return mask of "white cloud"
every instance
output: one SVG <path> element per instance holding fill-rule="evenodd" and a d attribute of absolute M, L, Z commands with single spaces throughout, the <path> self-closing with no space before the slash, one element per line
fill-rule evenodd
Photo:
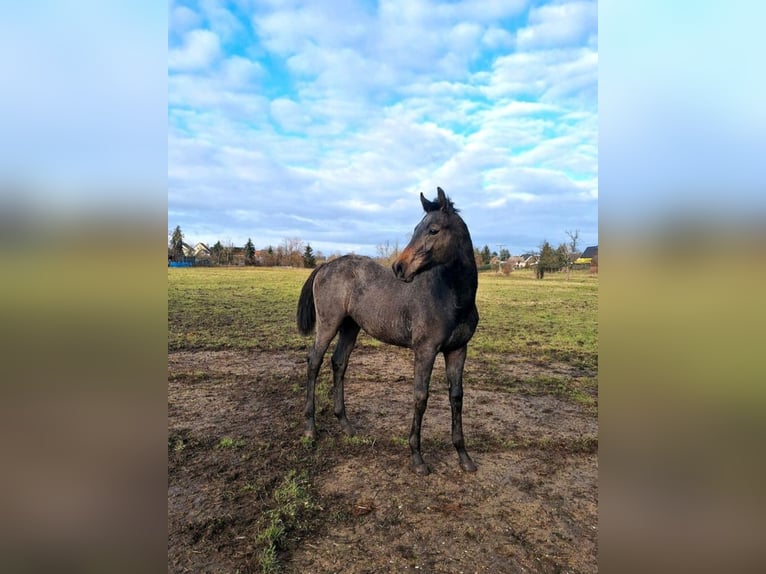
<path fill-rule="evenodd" d="M 489 83 L 484 89 L 487 96 L 494 99 L 507 97 L 520 98 L 537 98 L 542 102 L 554 102 L 570 98 L 579 98 L 595 109 L 598 75 L 598 54 L 590 48 L 579 48 L 571 50 L 551 50 L 527 53 L 519 52 L 498 58 L 494 63 Z"/>
<path fill-rule="evenodd" d="M 210 30 L 196 29 L 184 34 L 181 47 L 169 50 L 168 57 L 168 65 L 170 70 L 194 70 L 205 69 L 215 62 L 221 56 L 221 48 L 218 36 Z"/>
<path fill-rule="evenodd" d="M 297 132 L 303 132 L 310 124 L 311 118 L 306 114 L 305 110 L 294 101 L 288 98 L 278 98 L 270 102 L 270 112 L 272 116 L 282 129 L 286 131 Z"/>
<path fill-rule="evenodd" d="M 338 204 L 350 210 L 369 213 L 380 213 L 385 211 L 386 209 L 383 205 L 375 203 L 363 201 L 359 199 L 355 199 L 346 200 L 338 202 Z"/>
<path fill-rule="evenodd" d="M 571 45 L 585 41 L 596 32 L 598 16 L 596 2 L 572 2 L 560 4 L 546 5 L 534 8 L 530 12 L 527 27 L 518 31 L 516 39 L 518 47 L 525 50 Z"/>
<path fill-rule="evenodd" d="M 493 22 L 514 16 L 520 13 L 527 6 L 528 0 L 506 0 L 502 1 L 492 0 L 464 0 L 454 3 L 445 3 L 437 2 L 433 3 L 423 2 L 428 7 L 427 12 L 434 13 L 438 16 L 450 19 L 475 21 L 483 23 Z"/>
<path fill-rule="evenodd" d="M 221 79 L 224 85 L 229 88 L 235 90 L 251 90 L 253 82 L 261 78 L 263 74 L 263 70 L 260 64 L 242 56 L 235 55 L 224 60 L 221 66 Z"/>
<path fill-rule="evenodd" d="M 231 11 L 221 5 L 225 3 L 218 0 L 202 0 L 200 3 L 200 11 L 207 22 L 209 27 L 225 42 L 232 40 L 245 31 L 248 23 L 240 21 Z"/>
<path fill-rule="evenodd" d="M 252 17 L 252 24 L 263 44 L 270 51 L 283 56 L 288 56 L 302 51 L 310 45 L 339 48 L 357 45 L 364 39 L 371 23 L 361 4 L 350 0 L 342 2 L 314 2 L 303 5 L 291 5 L 277 6 L 273 11 L 264 11 Z"/>
<path fill-rule="evenodd" d="M 585 38 L 589 33 L 586 9 L 563 5 L 531 9 L 527 27 L 517 35 L 504 18 L 518 19 L 527 2 L 379 2 L 378 7 L 349 0 L 342 2 L 259 2 L 250 7 L 254 16 L 239 20 L 213 0 L 206 0 L 199 10 L 201 20 L 178 24 L 179 39 L 169 55 L 168 211 L 193 221 L 197 230 L 223 230 L 210 240 L 231 238 L 237 245 L 252 236 L 257 245 L 278 244 L 283 237 L 299 236 L 328 252 L 337 245 L 373 253 L 376 242 L 405 240 L 420 216 L 418 192 L 433 198 L 436 186 L 442 186 L 469 218 L 474 241 L 506 237 L 509 230 L 499 223 L 522 215 L 530 220 L 518 225 L 558 226 L 562 217 L 556 210 L 568 210 L 568 219 L 596 220 L 595 201 L 598 197 L 596 96 L 598 55 Z M 518 45 L 542 51 L 514 52 Z M 577 21 L 565 29 L 566 13 Z"/>
<path fill-rule="evenodd" d="M 492 50 L 507 48 L 513 45 L 514 39 L 512 35 L 506 30 L 495 27 L 489 27 L 484 33 L 482 40 L 482 44 Z"/>
<path fill-rule="evenodd" d="M 181 35 L 197 27 L 201 24 L 201 18 L 196 12 L 185 6 L 177 6 L 171 5 L 169 12 L 169 29 L 171 33 Z"/>

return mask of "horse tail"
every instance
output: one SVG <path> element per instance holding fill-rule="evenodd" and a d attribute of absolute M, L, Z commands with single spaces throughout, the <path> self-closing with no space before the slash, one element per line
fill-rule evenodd
<path fill-rule="evenodd" d="M 316 314 L 313 290 L 313 286 L 316 275 L 320 268 L 318 266 L 310 275 L 304 284 L 302 288 L 298 304 L 296 320 L 299 332 L 303 335 L 309 335 L 313 330 L 316 323 Z"/>

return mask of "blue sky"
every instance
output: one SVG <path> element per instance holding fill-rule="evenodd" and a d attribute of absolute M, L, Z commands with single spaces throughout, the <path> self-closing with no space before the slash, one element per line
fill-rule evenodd
<path fill-rule="evenodd" d="M 555 245 L 566 240 L 565 230 L 580 230 L 580 247 L 598 243 L 598 31 L 596 2 L 529 2 L 524 0 L 435 2 L 423 1 L 215 1 L 183 2 L 171 0 L 168 15 L 168 227 L 181 226 L 188 242 L 230 242 L 241 246 L 250 236 L 257 247 L 281 244 L 285 238 L 299 238 L 324 254 L 351 252 L 375 255 L 377 245 L 397 242 L 403 246 L 422 214 L 417 194 L 433 197 L 437 186 L 444 188 L 461 210 L 477 247 L 504 245 L 514 254 L 537 248 L 545 238 Z"/>

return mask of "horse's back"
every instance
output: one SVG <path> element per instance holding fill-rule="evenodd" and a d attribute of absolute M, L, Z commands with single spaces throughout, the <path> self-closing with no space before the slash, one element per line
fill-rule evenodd
<path fill-rule="evenodd" d="M 346 291 L 377 284 L 386 279 L 390 282 L 396 281 L 392 272 L 368 257 L 353 255 L 346 255 L 328 262 L 321 267 L 315 282 L 318 288 L 322 290 Z"/>
<path fill-rule="evenodd" d="M 397 279 L 391 270 L 384 267 L 369 257 L 347 255 L 336 259 L 326 264 L 316 278 L 314 292 L 318 316 L 327 323 L 338 324 L 346 317 L 350 317 L 366 332 L 373 337 L 387 343 L 406 347 L 412 342 L 406 310 L 405 284 Z"/>
<path fill-rule="evenodd" d="M 314 295 L 317 302 L 317 309 L 333 307 L 347 315 L 358 301 L 381 289 L 384 285 L 389 287 L 397 281 L 390 270 L 386 269 L 369 257 L 354 255 L 346 255 L 333 260 L 322 266 L 317 274 L 314 283 Z"/>

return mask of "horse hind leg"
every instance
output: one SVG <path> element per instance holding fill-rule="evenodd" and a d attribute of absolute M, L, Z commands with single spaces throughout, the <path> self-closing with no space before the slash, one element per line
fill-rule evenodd
<path fill-rule="evenodd" d="M 323 358 L 325 353 L 336 333 L 338 329 L 323 329 L 318 323 L 317 328 L 316 338 L 308 357 L 307 378 L 307 388 L 306 403 L 304 411 L 305 425 L 304 437 L 313 440 L 317 437 L 315 418 L 315 392 L 316 382 L 320 368 L 323 362 Z"/>
<path fill-rule="evenodd" d="M 338 419 L 343 430 L 348 436 L 353 436 L 355 432 L 347 417 L 346 413 L 344 393 L 344 378 L 350 356 L 354 348 L 360 329 L 359 325 L 349 317 L 345 319 L 340 328 L 338 341 L 332 357 L 334 400 L 334 414 Z"/>

